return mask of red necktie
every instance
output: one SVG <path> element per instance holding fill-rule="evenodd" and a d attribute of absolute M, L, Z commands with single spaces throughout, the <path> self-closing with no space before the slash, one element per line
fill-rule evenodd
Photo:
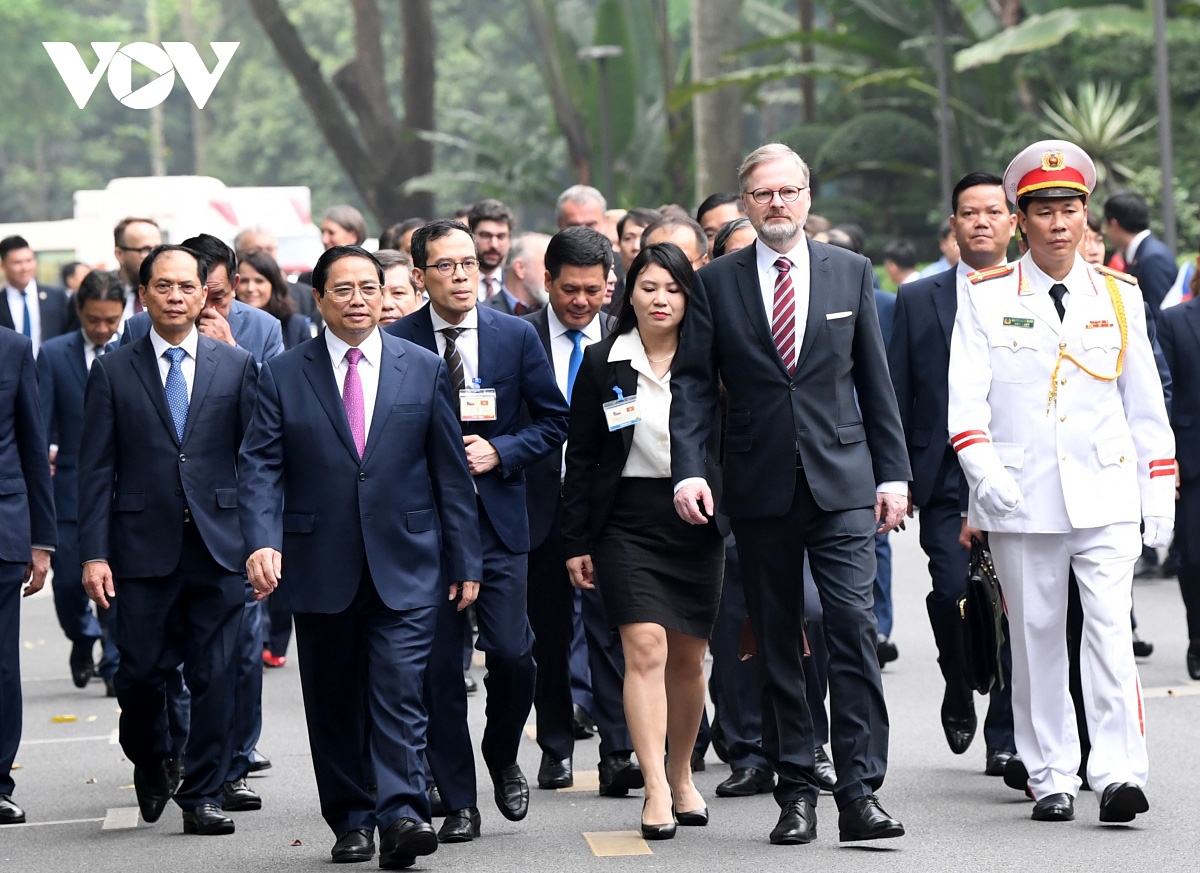
<path fill-rule="evenodd" d="M 525 314 L 528 312 L 528 308 L 522 301 L 517 301 L 513 307 L 513 314 L 516 316 L 520 316 Z"/>
<path fill-rule="evenodd" d="M 792 264 L 786 257 L 779 257 L 773 265 L 778 271 L 775 285 L 772 324 L 772 334 L 773 340 L 789 374 L 794 374 L 796 363 L 795 293 L 790 275 Z"/>

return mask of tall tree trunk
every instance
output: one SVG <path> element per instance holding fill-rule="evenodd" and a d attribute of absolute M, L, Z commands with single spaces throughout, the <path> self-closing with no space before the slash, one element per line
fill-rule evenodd
<path fill-rule="evenodd" d="M 152 176 L 166 176 L 164 122 L 163 109 L 161 104 L 149 108 L 149 151 Z M 147 0 L 147 22 L 148 38 L 151 43 L 158 43 L 160 39 L 157 0 Z"/>
<path fill-rule="evenodd" d="M 579 184 L 591 184 L 592 144 L 586 121 L 578 111 L 572 99 L 562 67 L 562 55 L 560 41 L 563 37 L 557 23 L 554 0 L 525 0 L 537 49 L 536 60 L 560 130 L 565 140 L 574 179 Z"/>
<path fill-rule="evenodd" d="M 741 89 L 736 87 L 726 87 L 716 91 L 696 96 L 693 102 L 696 164 L 696 199 L 700 200 L 717 191 L 736 191 L 736 170 L 742 158 L 741 127 Z M 730 65 L 721 59 L 724 54 L 738 47 L 741 36 L 740 18 L 741 0 L 693 0 L 691 7 L 691 23 L 692 73 L 694 82 L 708 79 L 730 71 Z"/>

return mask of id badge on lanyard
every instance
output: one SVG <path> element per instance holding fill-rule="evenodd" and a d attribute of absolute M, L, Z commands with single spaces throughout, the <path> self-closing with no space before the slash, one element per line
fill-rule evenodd
<path fill-rule="evenodd" d="M 495 421 L 497 416 L 496 393 L 495 389 L 480 389 L 481 379 L 476 378 L 472 380 L 474 387 L 470 389 L 464 389 L 459 391 L 460 407 L 460 420 L 464 422 L 485 421 Z"/>
<path fill-rule="evenodd" d="M 613 387 L 618 399 L 602 404 L 609 431 L 611 432 L 635 425 L 641 421 L 640 411 L 636 394 L 625 397 L 619 387 Z"/>

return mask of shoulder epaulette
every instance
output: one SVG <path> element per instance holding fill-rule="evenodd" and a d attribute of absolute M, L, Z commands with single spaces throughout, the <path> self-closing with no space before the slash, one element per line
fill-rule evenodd
<path fill-rule="evenodd" d="M 1010 275 L 1015 269 L 1015 265 L 1008 264 L 973 272 L 968 275 L 968 280 L 973 284 L 977 284 L 992 279 Z"/>
<path fill-rule="evenodd" d="M 1114 278 L 1136 286 L 1139 284 L 1137 277 L 1131 275 L 1100 264 L 1093 264 L 1094 269 L 1099 273 L 1103 275 L 1110 276 Z"/>

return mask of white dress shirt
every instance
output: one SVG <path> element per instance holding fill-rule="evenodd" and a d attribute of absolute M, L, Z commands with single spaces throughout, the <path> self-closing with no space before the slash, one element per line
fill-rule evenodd
<path fill-rule="evenodd" d="M 362 387 L 364 407 L 364 447 L 369 438 L 378 389 L 382 350 L 382 340 L 377 327 L 373 332 L 356 347 L 362 352 L 357 368 Z M 327 329 L 325 333 L 327 347 L 333 369 L 339 397 L 343 396 L 345 379 L 350 367 L 345 356 L 351 346 L 339 338 L 331 331 Z"/>
<path fill-rule="evenodd" d="M 621 475 L 626 478 L 670 479 L 671 473 L 671 458 L 669 428 L 671 399 L 670 370 L 661 379 L 655 374 L 646 354 L 638 331 L 635 327 L 628 332 L 620 335 L 613 344 L 608 357 L 609 362 L 628 360 L 637 374 L 637 401 L 641 421 L 634 425 L 632 443 Z M 604 398 L 605 402 L 617 399 L 615 393 L 612 398 Z"/>
<path fill-rule="evenodd" d="M 567 395 L 570 358 L 574 348 L 574 341 L 568 334 L 570 328 L 562 324 L 552 307 L 548 305 L 545 308 L 551 344 L 551 363 L 557 385 L 565 399 Z M 601 337 L 601 323 L 602 313 L 597 313 L 586 327 L 582 328 L 583 336 L 580 345 L 582 351 L 590 345 L 600 341 Z M 561 450 L 562 462 L 560 472 L 560 481 L 565 479 L 565 462 L 566 442 Z"/>
<path fill-rule="evenodd" d="M 156 357 L 161 380 L 165 389 L 167 379 L 171 365 L 171 360 L 164 355 L 167 350 L 176 347 L 183 348 L 186 354 L 180 365 L 186 386 L 188 400 L 190 406 L 195 376 L 195 368 L 199 334 L 194 325 L 187 335 L 177 346 L 173 345 L 158 334 L 157 330 L 152 327 L 149 334 Z"/>
<path fill-rule="evenodd" d="M 1125 249 L 1124 254 L 1125 268 L 1127 271 L 1129 267 L 1134 261 L 1138 248 L 1145 239 L 1151 235 L 1150 229 L 1145 229 L 1135 235 Z"/>
<path fill-rule="evenodd" d="M 97 356 L 97 347 L 87 336 L 81 327 L 80 332 L 82 337 L 85 359 L 85 369 L 89 372 Z"/>
<path fill-rule="evenodd" d="M 779 257 L 786 257 L 793 263 L 790 272 L 794 294 L 795 332 L 795 354 L 797 360 L 806 330 L 810 293 L 810 257 L 807 238 L 802 234 L 800 242 L 788 252 L 782 255 L 766 246 L 761 240 L 755 240 L 756 260 L 760 286 L 768 327 L 773 330 L 773 315 L 775 303 L 775 286 L 779 273 L 774 264 Z"/>
<path fill-rule="evenodd" d="M 35 358 L 40 349 L 41 339 L 40 308 L 36 280 L 31 280 L 24 290 L 24 300 L 21 290 L 11 285 L 6 285 L 5 292 L 15 331 L 20 334 L 24 332 L 24 317 L 25 305 L 23 301 L 27 300 L 30 319 L 30 335 L 33 345 L 33 351 Z"/>
<path fill-rule="evenodd" d="M 431 303 L 429 308 L 438 354 L 444 358 L 446 347 L 446 337 L 441 331 L 448 328 L 464 330 L 456 339 L 455 344 L 463 364 L 465 384 L 468 389 L 473 388 L 473 380 L 479 376 L 478 329 L 478 313 L 476 308 L 472 308 L 461 323 L 456 325 L 448 322 L 439 315 Z"/>
<path fill-rule="evenodd" d="M 1075 261 L 1068 275 L 1061 280 L 1056 280 L 1046 274 L 1029 258 L 1021 261 L 1024 280 L 1033 293 L 1049 295 L 1050 288 L 1056 284 L 1063 284 L 1068 291 L 1063 297 L 1064 312 L 1068 304 L 1073 291 L 1091 292 L 1093 288 L 1091 277 L 1091 267 L 1081 256 L 1076 255 Z"/>

